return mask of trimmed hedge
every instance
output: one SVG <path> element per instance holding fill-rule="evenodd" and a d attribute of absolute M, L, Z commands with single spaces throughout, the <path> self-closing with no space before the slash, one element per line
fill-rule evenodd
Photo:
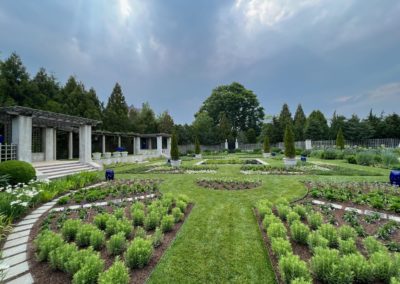
<path fill-rule="evenodd" d="M 20 183 L 24 183 L 26 184 L 30 181 L 35 178 L 36 174 L 35 170 L 32 165 L 26 162 L 22 161 L 10 160 L 11 161 L 7 161 L 0 163 L 0 176 L 7 175 L 8 177 L 8 182 L 13 185 Z"/>

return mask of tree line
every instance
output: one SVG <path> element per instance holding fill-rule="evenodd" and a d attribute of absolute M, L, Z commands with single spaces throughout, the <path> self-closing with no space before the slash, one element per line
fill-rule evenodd
<path fill-rule="evenodd" d="M 103 122 L 99 127 L 104 130 L 116 132 L 121 131 L 129 132 L 148 133 L 164 132 L 171 133 L 174 125 L 174 121 L 167 111 L 163 112 L 157 116 L 148 103 L 143 103 L 139 109 L 133 106 L 128 106 L 119 83 L 116 83 L 106 104 L 100 101 L 94 88 L 87 89 L 83 83 L 77 80 L 74 76 L 70 76 L 64 86 L 59 82 L 53 74 L 49 74 L 44 68 L 40 68 L 38 72 L 32 78 L 27 71 L 21 59 L 16 53 L 12 53 L 6 60 L 0 62 L 0 106 L 12 106 L 16 105 L 93 119 L 99 120 Z"/>

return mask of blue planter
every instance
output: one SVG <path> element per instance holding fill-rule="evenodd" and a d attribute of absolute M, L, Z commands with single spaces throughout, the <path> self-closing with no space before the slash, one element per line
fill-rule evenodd
<path fill-rule="evenodd" d="M 400 186 L 400 170 L 392 170 L 390 173 L 390 182 L 392 185 L 396 185 Z"/>
<path fill-rule="evenodd" d="M 302 162 L 306 162 L 307 161 L 307 157 L 305 156 L 301 156 L 301 160 Z"/>
<path fill-rule="evenodd" d="M 0 144 L 3 144 L 4 142 L 4 136 L 2 135 L 0 135 Z"/>
<path fill-rule="evenodd" d="M 121 152 L 126 151 L 126 148 L 124 147 L 117 147 L 116 150 L 116 152 Z"/>
<path fill-rule="evenodd" d="M 109 169 L 108 168 L 105 172 L 105 178 L 107 181 L 112 180 L 114 180 L 114 171 Z"/>
<path fill-rule="evenodd" d="M 277 153 L 273 152 L 272 151 L 271 156 L 276 156 L 276 154 Z"/>

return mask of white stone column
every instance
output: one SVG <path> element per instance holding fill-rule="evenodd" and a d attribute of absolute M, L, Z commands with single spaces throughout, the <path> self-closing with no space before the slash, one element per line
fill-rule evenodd
<path fill-rule="evenodd" d="M 228 142 L 226 138 L 225 141 L 225 150 L 228 150 Z"/>
<path fill-rule="evenodd" d="M 237 138 L 235 140 L 235 149 L 239 149 L 239 146 Z"/>
<path fill-rule="evenodd" d="M 105 154 L 106 152 L 106 136 L 104 135 L 102 135 L 102 153 Z"/>
<path fill-rule="evenodd" d="M 162 154 L 162 136 L 157 136 L 157 153 L 160 157 Z"/>
<path fill-rule="evenodd" d="M 69 132 L 68 148 L 68 159 L 73 159 L 73 132 Z"/>
<path fill-rule="evenodd" d="M 32 161 L 32 117 L 24 116 L 20 115 L 12 119 L 12 138 L 11 143 L 17 145 L 17 159 L 23 161 L 31 163 Z"/>
<path fill-rule="evenodd" d="M 121 136 L 118 136 L 118 147 L 121 147 Z"/>
<path fill-rule="evenodd" d="M 57 130 L 55 129 L 53 129 L 53 159 L 56 160 L 57 160 Z"/>
<path fill-rule="evenodd" d="M 167 156 L 170 157 L 171 155 L 171 145 L 172 139 L 171 137 L 167 137 Z"/>
<path fill-rule="evenodd" d="M 141 144 L 141 138 L 139 137 L 135 137 L 134 140 L 134 155 L 138 155 L 140 154 Z"/>
<path fill-rule="evenodd" d="M 152 148 L 152 138 L 148 137 L 150 138 L 146 138 L 148 142 L 148 149 L 151 150 Z"/>
<path fill-rule="evenodd" d="M 55 158 L 55 147 L 54 143 L 55 139 L 55 130 L 52 128 L 46 128 L 45 131 L 45 161 L 53 161 Z"/>
<path fill-rule="evenodd" d="M 81 125 L 79 129 L 79 159 L 81 163 L 85 163 L 92 162 L 92 158 L 91 157 L 92 153 L 91 136 L 92 136 L 91 125 Z"/>
<path fill-rule="evenodd" d="M 312 148 L 312 141 L 310 140 L 305 140 L 305 146 L 306 150 L 311 150 Z"/>

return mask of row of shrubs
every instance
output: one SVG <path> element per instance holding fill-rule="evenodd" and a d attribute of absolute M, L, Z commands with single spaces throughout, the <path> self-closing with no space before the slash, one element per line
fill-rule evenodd
<path fill-rule="evenodd" d="M 130 209 L 131 220 L 125 216 L 125 208 L 118 208 L 112 213 L 100 213 L 93 217 L 93 224 L 88 224 L 76 219 L 68 219 L 61 226 L 60 233 L 56 233 L 46 229 L 35 240 L 36 254 L 38 261 L 47 261 L 53 269 L 65 272 L 73 278 L 72 283 L 129 283 L 129 269 L 142 268 L 148 264 L 155 248 L 162 244 L 164 237 L 164 233 L 173 230 L 174 224 L 183 220 L 188 203 L 188 198 L 184 195 L 180 195 L 176 198 L 169 194 L 165 194 L 161 199 L 154 201 L 148 205 L 138 202 L 133 203 Z M 104 272 L 104 261 L 100 257 L 99 251 L 105 247 L 109 255 L 118 257 L 108 270 Z M 153 235 L 147 235 L 146 230 L 154 230 Z M 124 262 L 118 258 L 123 255 Z"/>
<path fill-rule="evenodd" d="M 368 283 L 376 281 L 380 283 L 394 283 L 400 279 L 400 253 L 390 254 L 385 246 L 373 237 L 363 238 L 363 245 L 368 255 L 368 260 L 359 252 L 356 245 L 357 232 L 347 224 L 337 228 L 330 224 L 323 224 L 323 216 L 318 212 L 309 209 L 301 205 L 290 207 L 286 200 L 280 200 L 274 208 L 268 200 L 261 200 L 257 206 L 258 211 L 263 220 L 263 224 L 271 244 L 271 249 L 278 260 L 278 265 L 283 283 L 312 283 L 313 278 L 324 283 Z M 282 221 L 288 222 L 291 239 L 300 245 L 307 246 L 313 255 L 308 263 L 300 259 L 293 252 L 286 227 Z M 278 217 L 273 213 L 273 209 L 277 211 Z M 307 222 L 308 226 L 302 222 Z"/>

